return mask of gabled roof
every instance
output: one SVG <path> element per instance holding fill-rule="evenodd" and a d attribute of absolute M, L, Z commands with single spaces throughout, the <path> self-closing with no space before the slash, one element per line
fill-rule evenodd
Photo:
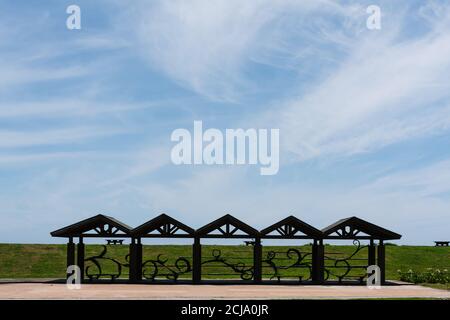
<path fill-rule="evenodd" d="M 342 219 L 323 229 L 324 238 L 334 239 L 344 238 L 352 239 L 357 238 L 369 238 L 385 240 L 400 239 L 401 235 L 356 217 L 350 217 L 348 218 Z M 368 236 L 357 235 L 361 232 Z M 331 235 L 336 232 L 336 235 Z"/>
<path fill-rule="evenodd" d="M 189 237 L 193 236 L 195 230 L 190 227 L 171 217 L 163 213 L 156 217 L 137 227 L 131 231 L 132 237 Z M 184 231 L 184 235 L 183 233 L 180 234 L 176 232 L 180 231 Z M 156 231 L 156 234 L 149 234 Z"/>
<path fill-rule="evenodd" d="M 105 215 L 100 214 L 78 222 L 60 229 L 51 232 L 51 235 L 55 237 L 75 237 L 79 236 L 96 237 L 111 237 L 118 236 L 129 235 L 131 228 L 127 225 L 114 218 Z M 86 233 L 90 231 L 95 231 L 91 235 Z"/>
<path fill-rule="evenodd" d="M 226 214 L 220 218 L 202 227 L 196 231 L 196 236 L 207 237 L 235 238 L 257 237 L 260 235 L 258 230 L 255 229 L 238 219 L 228 214 Z M 211 233 L 217 230 L 221 233 L 216 235 Z M 235 234 L 239 231 L 244 232 L 244 235 L 240 234 Z"/>
<path fill-rule="evenodd" d="M 267 238 L 301 238 L 310 239 L 308 238 L 316 239 L 320 239 L 322 236 L 322 232 L 292 215 L 262 230 L 261 231 L 261 236 Z M 273 236 L 269 234 L 275 231 L 279 233 Z"/>

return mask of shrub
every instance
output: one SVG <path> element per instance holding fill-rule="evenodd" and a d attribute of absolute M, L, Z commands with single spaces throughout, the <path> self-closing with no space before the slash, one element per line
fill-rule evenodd
<path fill-rule="evenodd" d="M 450 275 L 447 269 L 442 270 L 438 269 L 428 268 L 427 271 L 421 272 L 417 272 L 410 269 L 410 270 L 406 272 L 398 271 L 400 275 L 400 280 L 402 281 L 414 283 L 434 283 L 445 284 L 450 283 Z"/>

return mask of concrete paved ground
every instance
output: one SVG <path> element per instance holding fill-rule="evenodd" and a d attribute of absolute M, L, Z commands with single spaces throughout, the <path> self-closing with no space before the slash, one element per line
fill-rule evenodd
<path fill-rule="evenodd" d="M 364 286 L 313 286 L 251 285 L 167 285 L 100 284 L 83 284 L 80 290 L 68 290 L 65 284 L 55 283 L 0 283 L 0 299 L 328 299 L 381 298 L 437 298 L 450 299 L 450 291 L 441 290 L 412 285 L 385 286 L 380 289 L 369 289 Z"/>

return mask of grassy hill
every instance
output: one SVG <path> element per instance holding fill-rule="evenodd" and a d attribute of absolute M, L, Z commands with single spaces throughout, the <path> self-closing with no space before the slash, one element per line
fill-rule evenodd
<path fill-rule="evenodd" d="M 0 278 L 61 278 L 65 277 L 66 259 L 66 245 L 28 244 L 0 244 Z M 407 271 L 411 269 L 415 271 L 422 272 L 430 268 L 450 269 L 450 247 L 404 246 L 387 246 L 386 248 L 386 278 L 394 280 L 399 278 L 398 270 Z M 143 260 L 154 259 L 160 254 L 169 259 L 169 264 L 174 262 L 177 257 L 183 256 L 190 260 L 192 246 L 172 245 L 151 246 L 146 244 L 143 249 Z M 212 249 L 219 249 L 223 257 L 235 262 L 241 261 L 251 264 L 252 247 L 240 246 L 202 246 L 202 255 L 204 260 L 212 258 Z M 326 252 L 332 257 L 344 257 L 354 252 L 355 246 L 326 246 Z M 108 246 L 108 255 L 126 264 L 125 257 L 128 253 L 128 245 Z M 270 250 L 276 251 L 278 259 L 277 263 L 286 264 L 293 261 L 286 256 L 286 247 L 263 247 L 264 258 Z M 221 278 L 234 277 L 226 268 L 210 265 L 207 269 L 209 273 L 229 273 L 224 275 L 215 275 L 205 276 L 205 278 Z M 101 252 L 103 247 L 99 245 L 86 245 L 86 257 L 97 255 Z M 367 249 L 363 249 L 355 258 L 364 259 L 367 255 Z M 302 246 L 296 248 L 303 252 L 310 252 L 311 246 Z M 367 262 L 357 260 L 351 263 L 362 264 Z M 107 269 L 114 270 L 114 264 L 112 263 Z M 286 270 L 284 275 L 288 275 L 293 270 Z M 126 269 L 122 276 L 127 276 Z M 267 265 L 264 270 L 269 271 Z M 183 276 L 190 277 L 190 273 Z"/>

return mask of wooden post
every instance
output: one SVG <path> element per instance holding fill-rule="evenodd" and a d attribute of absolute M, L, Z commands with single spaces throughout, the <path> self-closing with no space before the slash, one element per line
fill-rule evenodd
<path fill-rule="evenodd" d="M 254 282 L 257 283 L 261 283 L 262 281 L 262 249 L 261 240 L 258 236 L 255 240 L 253 251 L 254 269 Z"/>
<path fill-rule="evenodd" d="M 323 240 L 319 240 L 317 245 L 316 254 L 317 275 L 317 277 L 316 281 L 319 283 L 323 283 L 324 281 L 324 265 L 325 267 L 324 258 L 324 249 Z"/>
<path fill-rule="evenodd" d="M 193 249 L 192 247 L 193 253 L 193 268 L 192 279 L 194 283 L 200 283 L 201 281 L 201 247 L 200 238 L 196 237 L 194 239 Z"/>
<path fill-rule="evenodd" d="M 141 238 L 139 238 L 137 239 L 136 250 L 136 280 L 138 281 L 142 280 L 142 247 Z"/>
<path fill-rule="evenodd" d="M 373 239 L 370 239 L 370 243 L 368 249 L 368 265 L 375 265 L 376 263 L 376 249 L 375 244 Z"/>
<path fill-rule="evenodd" d="M 67 244 L 67 267 L 71 266 L 75 264 L 75 245 L 71 236 L 69 239 L 69 241 Z M 68 276 L 72 275 L 67 273 L 66 277 L 70 277 Z"/>
<path fill-rule="evenodd" d="M 136 242 L 135 244 L 136 239 L 132 237 L 129 247 L 129 281 L 134 283 L 137 279 L 136 273 L 137 269 L 136 264 L 137 266 L 137 257 Z"/>
<path fill-rule="evenodd" d="M 313 241 L 312 248 L 312 280 L 313 282 L 317 282 L 318 280 L 318 267 L 319 267 L 317 258 L 318 254 L 318 249 L 317 240 L 314 239 Z"/>
<path fill-rule="evenodd" d="M 380 278 L 381 284 L 384 284 L 385 282 L 385 247 L 383 241 L 384 240 L 379 240 L 379 244 L 377 249 L 378 257 L 377 265 L 379 266 L 380 270 Z"/>
<path fill-rule="evenodd" d="M 83 281 L 84 279 L 84 274 L 85 272 L 84 267 L 85 247 L 84 243 L 83 242 L 83 237 L 79 237 L 79 241 L 77 245 L 77 265 L 80 269 L 80 280 Z"/>

